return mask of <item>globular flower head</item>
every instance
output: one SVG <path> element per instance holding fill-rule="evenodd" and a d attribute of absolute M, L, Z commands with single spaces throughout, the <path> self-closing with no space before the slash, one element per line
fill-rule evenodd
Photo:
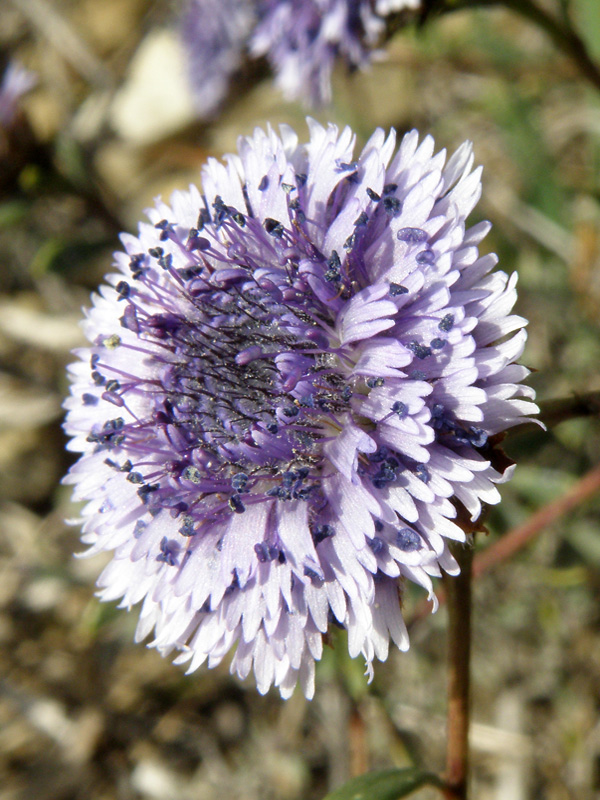
<path fill-rule="evenodd" d="M 336 58 L 340 58 L 353 68 L 365 65 L 369 59 L 369 48 L 373 47 L 383 30 L 383 20 L 375 12 L 370 0 L 264 0 L 259 4 L 260 20 L 251 37 L 250 50 L 255 55 L 267 55 L 276 75 L 276 81 L 288 99 L 301 98 L 314 106 L 331 101 L 331 74 Z"/>
<path fill-rule="evenodd" d="M 301 145 L 292 129 L 258 131 L 239 142 L 239 154 L 207 162 L 201 187 L 174 193 L 169 204 L 158 202 L 136 236 L 123 235 L 115 267 L 87 314 L 84 330 L 90 342 L 71 369 L 72 395 L 66 402 L 70 449 L 82 454 L 67 478 L 83 508 L 83 539 L 91 552 L 113 551 L 114 557 L 100 577 L 101 597 L 128 606 L 143 601 L 137 635 L 140 640 L 154 631 L 153 645 L 195 669 L 205 662 L 212 668 L 232 651 L 231 670 L 243 678 L 253 669 L 261 693 L 274 684 L 288 697 L 298 680 L 309 697 L 324 637 L 332 623 L 347 628 L 350 655 L 364 655 L 370 675 L 374 658 L 386 659 L 390 638 L 401 650 L 409 647 L 399 601 L 404 578 L 432 590 L 431 577 L 458 571 L 447 541 L 466 539 L 456 520 L 459 507 L 477 519 L 483 503 L 498 502 L 497 484 L 509 476 L 493 469 L 490 438 L 537 410 L 522 382 L 528 371 L 515 363 L 525 346 L 524 319 L 511 314 L 517 277 L 493 270 L 497 258 L 477 252 L 489 224 L 464 225 L 480 194 L 480 177 L 467 142 L 449 160 L 413 130 L 396 146 L 396 135 L 377 130 L 357 157 L 353 132 L 309 121 L 310 141 Z"/>
<path fill-rule="evenodd" d="M 421 0 L 240 0 L 188 0 L 187 11 L 183 16 L 181 28 L 189 59 L 189 69 L 199 112 L 206 117 L 215 110 L 226 93 L 230 77 L 239 66 L 246 46 L 252 56 L 266 57 L 275 73 L 277 83 L 288 99 L 300 99 L 310 105 L 317 106 L 331 102 L 331 76 L 335 61 L 340 60 L 353 70 L 369 63 L 374 49 L 385 30 L 385 17 L 396 12 L 418 9 Z"/>

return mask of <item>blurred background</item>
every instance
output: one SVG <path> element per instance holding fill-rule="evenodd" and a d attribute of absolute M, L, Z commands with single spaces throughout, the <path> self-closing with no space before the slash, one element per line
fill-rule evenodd
<path fill-rule="evenodd" d="M 305 108 L 283 101 L 261 62 L 243 70 L 221 113 L 207 122 L 197 119 L 175 24 L 181 9 L 174 0 L 1 0 L 0 13 L 0 71 L 13 57 L 38 77 L 10 125 L 0 130 L 0 800 L 314 800 L 366 769 L 420 764 L 441 772 L 444 762 L 446 610 L 414 622 L 409 653 L 393 652 L 367 688 L 361 660 L 349 661 L 342 633 L 318 666 L 316 698 L 308 703 L 298 691 L 287 703 L 228 676 L 227 665 L 188 676 L 153 651 L 132 643 L 137 615 L 97 601 L 93 588 L 104 559 L 75 560 L 79 533 L 64 520 L 78 514 L 60 480 L 70 464 L 60 423 L 70 351 L 82 342 L 77 320 L 111 263 L 120 230 L 134 230 L 153 198 L 196 181 L 205 158 L 235 149 L 236 137 L 266 123 L 288 122 L 306 137 Z M 540 400 L 600 389 L 600 95 L 539 29 L 509 11 L 498 8 L 450 14 L 420 29 L 398 31 L 369 71 L 334 75 L 334 105 L 315 117 L 352 126 L 362 144 L 376 125 L 429 132 L 450 152 L 468 137 L 484 170 L 484 194 L 474 217 L 495 223 L 483 247 L 498 253 L 502 269 L 520 273 L 517 312 L 530 320 L 526 362 Z M 523 552 L 478 578 L 475 587 L 473 726 L 473 796 L 479 800 L 600 798 L 600 499 L 597 495 L 547 526 Z M 566 421 L 551 431 L 512 436 L 506 449 L 520 464 L 475 546 L 482 550 L 564 493 L 595 465 L 600 449 L 600 427 L 597 417 Z M 573 0 L 569 5 L 591 54 L 600 60 L 600 10 L 596 0 Z M 408 620 L 421 605 L 424 594 L 411 587 L 404 602 Z M 437 797 L 426 789 L 415 797 Z"/>

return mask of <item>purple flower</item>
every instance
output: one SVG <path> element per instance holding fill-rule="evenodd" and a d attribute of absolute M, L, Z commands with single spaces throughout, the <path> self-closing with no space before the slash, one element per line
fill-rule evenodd
<path fill-rule="evenodd" d="M 398 595 L 406 577 L 432 591 L 431 576 L 458 572 L 446 541 L 466 539 L 455 520 L 459 503 L 476 520 L 483 504 L 499 502 L 496 484 L 508 478 L 491 467 L 488 437 L 520 422 L 537 409 L 522 383 L 528 369 L 515 363 L 525 346 L 524 319 L 510 313 L 516 297 L 516 277 L 493 271 L 497 258 L 477 253 L 489 223 L 465 229 L 465 221 L 480 195 L 480 169 L 472 170 L 471 144 L 466 143 L 447 161 L 428 136 L 419 144 L 416 130 L 406 135 L 396 151 L 396 135 L 377 130 L 357 157 L 351 129 L 324 128 L 309 119 L 310 141 L 302 146 L 291 129 L 259 131 L 239 141 L 239 154 L 207 162 L 199 189 L 173 193 L 170 204 L 158 202 L 136 236 L 124 234 L 115 266 L 83 323 L 90 344 L 71 368 L 72 395 L 66 402 L 70 449 L 82 454 L 66 479 L 83 502 L 83 539 L 91 552 L 113 551 L 115 556 L 100 577 L 101 597 L 128 607 L 143 600 L 137 639 L 154 632 L 153 645 L 163 653 L 180 650 L 177 662 L 214 667 L 233 649 L 231 669 L 244 679 L 253 669 L 260 692 L 275 684 L 286 698 L 299 680 L 307 697 L 313 694 L 314 666 L 330 623 L 346 627 L 350 656 L 364 655 L 371 676 L 373 658 L 386 659 L 390 638 L 401 650 L 409 647 Z"/>
<path fill-rule="evenodd" d="M 0 84 L 0 128 L 7 128 L 11 126 L 18 112 L 20 98 L 32 89 L 35 85 L 37 81 L 36 75 L 23 67 L 15 61 L 10 61 L 5 71 Z"/>
<path fill-rule="evenodd" d="M 180 28 L 182 39 L 188 55 L 188 71 L 196 105 L 200 114 L 204 117 L 208 117 L 216 111 L 227 91 L 230 79 L 241 63 L 245 40 L 249 33 L 253 17 L 253 9 L 250 0 L 187 0 L 186 8 L 181 20 Z"/>
<path fill-rule="evenodd" d="M 369 50 L 377 41 L 383 30 L 383 20 L 375 14 L 370 0 L 263 0 L 259 2 L 260 20 L 251 37 L 250 50 L 254 56 L 266 55 L 276 74 L 276 81 L 288 99 L 302 98 L 314 106 L 331 101 L 331 75 L 335 60 L 339 57 L 353 68 L 364 66 L 369 61 Z"/>
<path fill-rule="evenodd" d="M 331 101 L 331 73 L 336 60 L 341 59 L 351 70 L 369 64 L 373 49 L 385 31 L 384 17 L 394 12 L 418 9 L 421 0 L 244 0 L 240 3 L 233 0 L 190 0 L 181 27 L 190 62 L 190 73 L 200 112 L 205 115 L 212 113 L 226 94 L 230 76 L 239 67 L 246 42 L 251 55 L 257 57 L 266 56 L 276 75 L 276 82 L 288 99 L 301 99 L 311 105 L 321 105 Z"/>

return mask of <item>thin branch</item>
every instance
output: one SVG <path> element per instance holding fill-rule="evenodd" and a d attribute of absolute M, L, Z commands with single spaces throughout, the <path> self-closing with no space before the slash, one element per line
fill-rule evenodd
<path fill-rule="evenodd" d="M 547 400 L 539 403 L 540 411 L 536 418 L 550 429 L 563 422 L 571 419 L 595 416 L 600 416 L 600 390 L 582 394 L 574 394 L 570 397 Z M 540 428 L 536 423 L 528 422 L 510 429 L 506 433 L 506 438 L 510 438 L 515 435 L 532 432 L 539 432 Z"/>
<path fill-rule="evenodd" d="M 600 491 L 600 464 L 586 474 L 559 498 L 544 506 L 536 512 L 523 524 L 513 529 L 488 548 L 474 556 L 472 574 L 474 579 L 479 577 L 491 568 L 507 560 L 520 550 L 544 529 Z M 410 629 L 430 613 L 431 605 L 427 599 L 417 606 L 406 626 Z M 443 590 L 437 593 L 438 602 L 441 606 L 448 598 Z M 451 586 L 455 578 L 447 578 L 446 586 Z"/>
<path fill-rule="evenodd" d="M 594 468 L 578 481 L 563 495 L 556 500 L 544 506 L 536 512 L 523 524 L 515 528 L 475 557 L 473 565 L 473 576 L 477 577 L 490 568 L 501 562 L 505 561 L 521 549 L 545 528 L 570 511 L 578 506 L 594 494 L 600 492 L 600 465 Z"/>

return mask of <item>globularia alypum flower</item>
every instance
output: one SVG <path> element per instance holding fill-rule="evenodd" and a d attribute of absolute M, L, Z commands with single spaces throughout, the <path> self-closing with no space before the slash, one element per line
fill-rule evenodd
<path fill-rule="evenodd" d="M 331 624 L 347 628 L 350 655 L 363 655 L 371 675 L 373 658 L 386 659 L 390 637 L 401 650 L 409 647 L 399 599 L 406 578 L 432 591 L 431 576 L 458 572 L 446 541 L 466 539 L 455 519 L 462 505 L 475 520 L 483 504 L 498 502 L 497 484 L 509 476 L 493 469 L 489 439 L 537 410 L 522 382 L 527 368 L 516 364 L 525 344 L 524 319 L 511 314 L 517 277 L 492 271 L 497 258 L 477 252 L 489 224 L 464 225 L 480 194 L 480 169 L 472 170 L 471 144 L 465 143 L 445 165 L 445 152 L 434 155 L 434 141 L 409 132 L 396 151 L 396 135 L 377 130 L 356 158 L 352 131 L 309 121 L 310 141 L 302 146 L 291 129 L 260 131 L 239 141 L 239 154 L 207 162 L 201 187 L 174 193 L 169 204 L 158 202 L 136 236 L 122 235 L 124 249 L 86 316 L 85 332 L 91 344 L 71 368 L 72 396 L 66 401 L 70 448 L 82 454 L 67 478 L 84 506 L 83 540 L 92 552 L 115 551 L 100 579 L 101 598 L 130 606 L 143 600 L 137 639 L 154 632 L 153 644 L 162 652 L 180 651 L 177 662 L 214 667 L 232 650 L 231 670 L 243 678 L 253 669 L 261 693 L 274 684 L 288 697 L 299 679 L 307 696 L 313 693 L 314 662 L 321 657 L 323 638 Z"/>
<path fill-rule="evenodd" d="M 204 115 L 212 113 L 225 95 L 229 79 L 241 61 L 246 42 L 251 55 L 257 57 L 266 56 L 275 72 L 277 83 L 288 99 L 301 99 L 312 105 L 320 105 L 331 101 L 331 75 L 335 61 L 339 59 L 351 69 L 363 67 L 371 60 L 373 50 L 384 33 L 386 16 L 405 10 L 417 10 L 421 0 L 233 0 L 188 0 L 187 11 L 182 20 L 182 36 L 189 54 L 190 74 L 199 111 Z"/>
<path fill-rule="evenodd" d="M 250 39 L 250 50 L 253 55 L 266 55 L 276 75 L 276 82 L 289 100 L 301 98 L 312 105 L 320 105 L 331 101 L 331 76 L 334 64 L 338 58 L 351 68 L 360 68 L 369 63 L 372 51 L 381 37 L 385 27 L 384 16 L 404 8 L 414 8 L 419 4 L 412 0 L 263 0 L 258 3 L 259 21 Z"/>

